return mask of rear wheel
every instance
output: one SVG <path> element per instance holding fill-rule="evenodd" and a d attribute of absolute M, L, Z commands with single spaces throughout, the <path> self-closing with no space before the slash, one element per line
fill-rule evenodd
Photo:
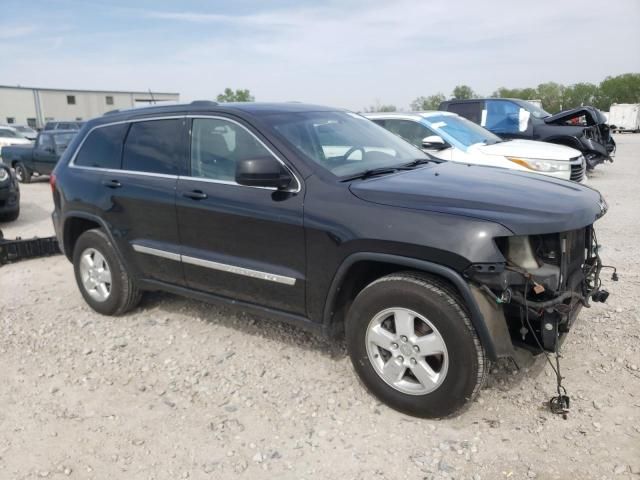
<path fill-rule="evenodd" d="M 484 350 L 470 321 L 465 305 L 453 287 L 436 277 L 409 272 L 389 275 L 370 284 L 357 296 L 350 310 L 346 327 L 347 345 L 354 368 L 365 385 L 374 395 L 393 408 L 411 415 L 434 418 L 451 415 L 467 404 L 479 391 L 486 377 L 488 364 Z"/>
<path fill-rule="evenodd" d="M 22 163 L 20 162 L 15 165 L 14 170 L 15 168 L 16 177 L 20 183 L 24 183 L 27 184 L 31 182 L 31 178 L 32 176 L 31 171 Z"/>
<path fill-rule="evenodd" d="M 85 231 L 78 239 L 73 250 L 73 261 L 76 280 L 79 288 L 86 302 L 97 312 L 107 315 L 117 315 L 122 314 L 132 309 L 139 303 L 141 295 L 133 280 L 120 260 L 107 235 L 99 229 Z"/>

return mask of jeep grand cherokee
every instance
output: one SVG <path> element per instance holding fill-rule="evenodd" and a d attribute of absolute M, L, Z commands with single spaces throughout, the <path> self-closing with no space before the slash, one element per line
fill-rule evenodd
<path fill-rule="evenodd" d="M 607 208 L 598 191 L 567 181 L 501 169 L 436 161 L 373 122 L 348 111 L 301 104 L 220 104 L 200 101 L 185 105 L 152 107 L 112 113 L 88 122 L 67 149 L 51 177 L 55 208 L 53 219 L 60 244 L 73 266 L 79 290 L 90 307 L 105 315 L 119 315 L 137 306 L 142 291 L 159 290 L 233 305 L 332 336 L 344 332 L 354 369 L 373 394 L 392 407 L 416 416 L 437 417 L 452 414 L 469 402 L 480 389 L 491 360 L 515 356 L 521 348 L 555 350 L 581 309 L 595 295 L 602 299 L 599 277 L 601 267 L 592 225 Z"/>

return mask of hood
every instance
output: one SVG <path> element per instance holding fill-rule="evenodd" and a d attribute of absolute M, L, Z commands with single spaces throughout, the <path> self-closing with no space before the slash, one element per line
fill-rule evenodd
<path fill-rule="evenodd" d="M 580 156 L 581 152 L 573 148 L 561 145 L 537 141 L 518 139 L 487 145 L 481 145 L 477 147 L 483 154 L 526 158 L 550 160 L 567 161 Z"/>
<path fill-rule="evenodd" d="M 500 224 L 518 235 L 553 233 L 577 229 L 591 224 L 606 212 L 607 204 L 597 191 L 579 184 L 546 176 L 513 170 L 449 162 L 364 180 L 354 180 L 350 186 L 351 193 L 363 200 L 386 205 L 471 217 Z"/>
<path fill-rule="evenodd" d="M 594 107 L 590 106 L 583 106 L 559 112 L 559 113 L 544 118 L 544 122 L 548 124 L 564 124 L 572 119 L 576 119 L 582 116 L 586 116 L 587 124 L 588 126 L 606 124 L 606 118 L 601 111 Z"/>
<path fill-rule="evenodd" d="M 1 137 L 0 138 L 0 146 L 26 145 L 30 145 L 32 142 L 26 138 Z"/>

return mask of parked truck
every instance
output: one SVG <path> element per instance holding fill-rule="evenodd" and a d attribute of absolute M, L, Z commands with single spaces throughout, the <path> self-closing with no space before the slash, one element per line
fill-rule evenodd
<path fill-rule="evenodd" d="M 615 104 L 611 105 L 609 115 L 608 122 L 614 132 L 640 132 L 640 104 Z"/>
<path fill-rule="evenodd" d="M 54 130 L 52 131 L 44 131 L 38 134 L 36 141 L 32 144 L 7 146 L 2 148 L 2 163 L 13 168 L 18 181 L 21 183 L 30 183 L 33 175 L 50 175 L 58 160 L 77 132 L 76 130 Z"/>

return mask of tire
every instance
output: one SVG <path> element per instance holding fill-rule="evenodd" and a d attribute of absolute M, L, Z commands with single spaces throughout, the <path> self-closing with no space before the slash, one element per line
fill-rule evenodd
<path fill-rule="evenodd" d="M 14 211 L 0 214 L 0 221 L 5 222 L 15 221 L 19 216 L 20 211 L 19 208 Z"/>
<path fill-rule="evenodd" d="M 134 308 L 140 302 L 141 294 L 133 280 L 120 260 L 114 248 L 107 235 L 101 229 L 92 229 L 81 234 L 74 247 L 73 254 L 73 262 L 76 281 L 82 295 L 91 308 L 104 315 L 120 315 Z"/>
<path fill-rule="evenodd" d="M 31 171 L 21 162 L 19 162 L 14 166 L 16 177 L 20 183 L 28 184 L 31 183 L 31 179 L 32 175 Z"/>
<path fill-rule="evenodd" d="M 346 327 L 346 342 L 353 366 L 365 386 L 384 403 L 399 411 L 416 417 L 437 418 L 449 416 L 458 412 L 478 394 L 487 376 L 489 365 L 485 352 L 471 323 L 466 306 L 452 286 L 435 276 L 410 272 L 403 272 L 382 277 L 364 288 L 355 299 L 349 311 Z M 408 329 L 414 333 L 403 340 L 402 333 Z M 377 345 L 390 341 L 388 350 Z"/>

